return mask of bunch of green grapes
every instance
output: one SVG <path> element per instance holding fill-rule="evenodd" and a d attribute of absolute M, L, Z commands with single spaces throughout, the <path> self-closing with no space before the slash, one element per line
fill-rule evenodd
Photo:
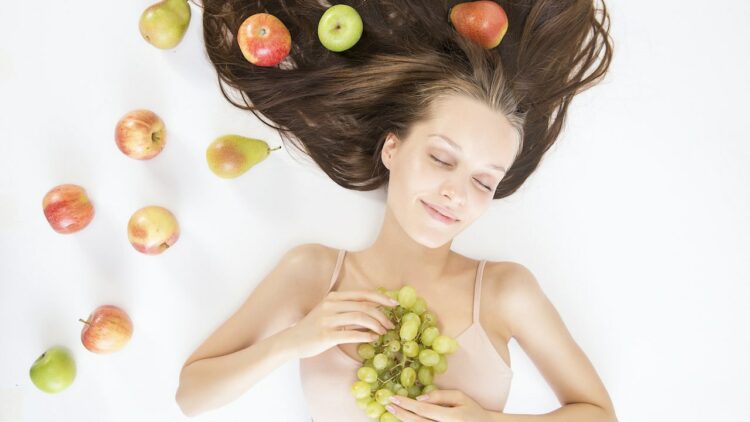
<path fill-rule="evenodd" d="M 357 371 L 358 380 L 351 387 L 351 393 L 355 398 L 358 407 L 364 410 L 368 417 L 384 422 L 400 421 L 395 416 L 385 410 L 385 405 L 390 404 L 389 397 L 393 395 L 399 395 L 413 398 L 437 389 L 433 382 L 434 375 L 444 373 L 447 369 L 446 356 L 456 351 L 460 345 L 455 339 L 440 334 L 435 315 L 428 311 L 425 299 L 418 297 L 414 288 L 407 285 L 398 290 L 389 291 L 381 287 L 377 291 L 398 300 L 399 304 L 393 307 L 382 307 L 383 313 L 394 323 L 395 328 L 388 331 L 373 342 L 359 344 L 358 353 L 363 360 L 363 364 Z"/>

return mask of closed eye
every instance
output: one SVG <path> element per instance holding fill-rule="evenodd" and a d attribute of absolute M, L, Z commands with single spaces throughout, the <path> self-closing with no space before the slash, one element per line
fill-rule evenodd
<path fill-rule="evenodd" d="M 438 159 L 435 156 L 431 155 L 429 156 L 435 161 L 441 164 L 441 165 L 450 166 L 450 164 L 444 162 Z M 488 191 L 491 191 L 492 189 L 479 181 L 480 180 L 475 179 L 478 183 L 480 185 Z"/>

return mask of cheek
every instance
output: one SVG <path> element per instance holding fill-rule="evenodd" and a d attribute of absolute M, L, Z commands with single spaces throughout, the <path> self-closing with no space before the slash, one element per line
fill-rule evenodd
<path fill-rule="evenodd" d="M 391 173 L 391 180 L 399 186 L 392 186 L 389 188 L 396 190 L 403 195 L 412 197 L 421 195 L 432 190 L 438 181 L 437 176 L 432 170 L 420 163 L 412 161 L 412 162 L 401 165 Z"/>
<path fill-rule="evenodd" d="M 409 177 L 415 187 L 417 187 L 423 192 L 434 194 L 435 190 L 443 183 L 446 177 L 446 173 L 436 166 L 425 162 L 422 160 L 417 160 L 408 171 L 410 172 Z"/>

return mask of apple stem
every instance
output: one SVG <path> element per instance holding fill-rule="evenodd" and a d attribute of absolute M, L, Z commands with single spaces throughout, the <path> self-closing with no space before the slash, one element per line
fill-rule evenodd
<path fill-rule="evenodd" d="M 282 148 L 281 146 L 277 146 L 279 147 L 271 148 L 270 147 L 269 152 L 277 150 Z"/>
<path fill-rule="evenodd" d="M 79 318 L 79 321 L 88 325 L 91 325 L 89 322 Z"/>

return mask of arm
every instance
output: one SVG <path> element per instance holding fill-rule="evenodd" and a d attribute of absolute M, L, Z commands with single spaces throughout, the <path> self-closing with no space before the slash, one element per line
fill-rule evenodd
<path fill-rule="evenodd" d="M 181 371 L 175 399 L 185 415 L 193 416 L 224 405 L 234 400 L 279 366 L 297 357 L 294 343 L 289 334 L 291 328 L 305 313 L 315 295 L 301 295 L 300 291 L 311 292 L 318 288 L 321 280 L 310 279 L 321 273 L 314 268 L 323 260 L 315 258 L 316 249 L 321 245 L 299 245 L 286 253 L 275 267 L 258 285 L 239 309 L 212 334 L 186 361 Z"/>
<path fill-rule="evenodd" d="M 527 415 L 492 413 L 492 421 L 501 422 L 528 421 L 575 421 L 579 422 L 594 421 L 608 422 L 617 421 L 613 404 L 603 384 L 591 363 L 572 337 L 557 311 L 542 290 L 533 274 L 521 264 L 513 264 L 512 270 L 504 276 L 498 288 L 503 291 L 493 295 L 498 303 L 494 309 L 503 310 L 512 335 L 534 363 L 553 390 L 563 406 L 549 413 L 540 415 Z"/>
<path fill-rule="evenodd" d="M 580 422 L 600 422 L 617 422 L 617 419 L 613 412 L 589 403 L 569 403 L 549 413 L 540 415 L 508 414 L 497 412 L 491 412 L 491 422 L 530 422 L 534 421 L 563 422 L 573 421 Z"/>

